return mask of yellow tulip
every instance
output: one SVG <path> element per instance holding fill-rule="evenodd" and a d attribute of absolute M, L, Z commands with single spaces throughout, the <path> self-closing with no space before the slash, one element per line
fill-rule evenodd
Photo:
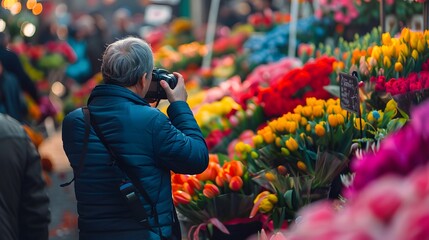
<path fill-rule="evenodd" d="M 261 135 L 257 135 L 253 137 L 252 136 L 252 140 L 255 146 L 259 145 L 263 143 L 263 137 Z"/>
<path fill-rule="evenodd" d="M 306 118 L 304 117 L 302 117 L 300 123 L 301 126 L 303 126 L 307 125 L 308 122 Z"/>
<path fill-rule="evenodd" d="M 311 126 L 312 125 L 308 124 L 306 126 L 306 131 L 309 132 L 311 131 Z"/>
<path fill-rule="evenodd" d="M 335 115 L 337 119 L 339 125 L 343 125 L 345 120 L 344 121 L 344 116 L 341 114 L 337 114 Z"/>
<path fill-rule="evenodd" d="M 372 51 L 371 56 L 372 57 L 376 60 L 378 61 L 380 58 L 380 56 L 382 52 L 380 47 L 379 46 L 375 46 Z"/>
<path fill-rule="evenodd" d="M 336 115 L 338 114 L 329 114 L 328 118 L 328 122 L 330 126 L 335 127 L 338 125 L 338 121 Z"/>
<path fill-rule="evenodd" d="M 358 130 L 363 130 L 365 128 L 366 124 L 365 120 L 364 120 L 360 118 L 355 118 L 355 120 L 354 127 Z"/>
<path fill-rule="evenodd" d="M 306 106 L 302 108 L 302 112 L 301 112 L 303 116 L 307 117 L 311 117 L 312 115 L 312 107 L 310 106 Z"/>
<path fill-rule="evenodd" d="M 410 53 L 410 51 L 409 47 L 405 44 L 401 44 L 400 47 L 400 52 L 406 57 L 408 57 Z"/>
<path fill-rule="evenodd" d="M 267 198 L 271 203 L 276 204 L 278 201 L 278 197 L 274 194 L 269 194 L 267 197 Z"/>
<path fill-rule="evenodd" d="M 412 49 L 416 49 L 418 44 L 418 37 L 416 33 L 415 32 L 411 32 L 410 40 L 409 44 L 410 42 L 410 46 Z"/>
<path fill-rule="evenodd" d="M 286 142 L 286 147 L 292 152 L 296 151 L 298 148 L 298 144 L 294 138 L 290 137 Z"/>
<path fill-rule="evenodd" d="M 391 65 L 391 61 L 389 57 L 385 56 L 384 55 L 383 63 L 385 67 L 389 68 Z"/>
<path fill-rule="evenodd" d="M 313 116 L 319 118 L 317 117 L 322 117 L 324 113 L 323 107 L 321 106 L 313 106 Z"/>
<path fill-rule="evenodd" d="M 287 127 L 287 131 L 290 133 L 295 133 L 298 127 L 296 122 L 292 121 L 289 121 Z"/>
<path fill-rule="evenodd" d="M 402 72 L 403 68 L 403 66 L 401 62 L 396 62 L 394 67 L 396 72 Z"/>
<path fill-rule="evenodd" d="M 388 111 L 393 111 L 397 112 L 397 104 L 395 100 L 393 99 L 391 99 L 391 101 L 390 99 L 386 105 L 385 109 L 386 113 Z"/>
<path fill-rule="evenodd" d="M 399 55 L 397 62 L 402 63 L 402 64 L 405 63 L 405 59 L 406 59 L 402 53 L 400 54 Z"/>
<path fill-rule="evenodd" d="M 413 50 L 411 56 L 412 54 L 412 56 L 416 61 L 418 59 L 419 55 L 417 51 L 415 50 Z"/>
<path fill-rule="evenodd" d="M 297 114 L 302 114 L 303 105 L 302 107 L 302 105 L 298 105 L 298 106 L 294 108 L 293 112 Z"/>
<path fill-rule="evenodd" d="M 391 58 L 392 56 L 392 54 L 391 47 L 383 45 L 382 48 L 382 52 L 384 56 L 384 57 L 388 57 Z"/>
<path fill-rule="evenodd" d="M 316 102 L 317 99 L 313 97 L 308 97 L 310 98 L 306 98 L 306 105 L 309 106 L 315 106 Z"/>
<path fill-rule="evenodd" d="M 274 205 L 270 202 L 268 198 L 264 198 L 261 202 L 259 206 L 259 211 L 263 213 L 267 213 L 271 211 L 273 209 Z"/>
<path fill-rule="evenodd" d="M 382 36 L 382 41 L 383 45 L 387 45 L 390 46 L 392 44 L 391 37 L 389 32 L 385 32 L 387 33 L 383 33 Z"/>
<path fill-rule="evenodd" d="M 275 142 L 275 143 L 277 147 L 281 147 L 282 146 L 281 142 L 281 138 L 280 137 L 276 137 Z"/>
<path fill-rule="evenodd" d="M 420 38 L 418 41 L 417 47 L 417 51 L 421 53 L 425 50 L 426 44 L 426 43 L 424 38 Z"/>
<path fill-rule="evenodd" d="M 401 32 L 400 37 L 402 38 L 403 42 L 404 42 L 408 43 L 410 40 L 410 30 L 407 28 L 403 28 Z"/>
<path fill-rule="evenodd" d="M 324 127 L 319 123 L 320 124 L 316 124 L 315 127 L 315 132 L 317 136 L 321 137 L 325 135 L 325 131 L 326 132 Z"/>

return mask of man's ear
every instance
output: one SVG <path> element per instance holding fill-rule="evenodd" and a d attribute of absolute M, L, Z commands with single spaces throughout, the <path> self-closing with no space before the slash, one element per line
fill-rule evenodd
<path fill-rule="evenodd" d="M 139 79 L 138 84 L 141 85 L 142 89 L 144 88 L 146 83 L 146 79 L 147 73 L 143 73 L 145 74 L 140 78 L 142 79 Z"/>

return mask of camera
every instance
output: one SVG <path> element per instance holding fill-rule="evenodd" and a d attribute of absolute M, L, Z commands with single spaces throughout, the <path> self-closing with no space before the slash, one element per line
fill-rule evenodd
<path fill-rule="evenodd" d="M 153 70 L 151 83 L 149 89 L 145 97 L 145 98 L 158 99 L 167 99 L 166 93 L 160 84 L 160 80 L 165 80 L 169 85 L 171 89 L 175 88 L 177 84 L 178 81 L 175 75 L 162 68 L 156 68 Z"/>

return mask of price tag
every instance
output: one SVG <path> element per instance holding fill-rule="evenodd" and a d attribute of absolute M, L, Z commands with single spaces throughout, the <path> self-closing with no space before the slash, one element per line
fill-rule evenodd
<path fill-rule="evenodd" d="M 343 73 L 339 73 L 340 79 L 340 106 L 344 109 L 350 112 L 352 112 L 358 114 L 360 109 L 359 102 L 359 100 L 358 81 L 356 77 L 349 74 Z"/>

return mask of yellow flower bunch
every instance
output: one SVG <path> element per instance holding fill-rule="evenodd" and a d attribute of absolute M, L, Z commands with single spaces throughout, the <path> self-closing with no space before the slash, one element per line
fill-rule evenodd
<path fill-rule="evenodd" d="M 252 139 L 254 144 L 247 145 L 241 142 L 237 143 L 235 150 L 240 159 L 247 162 L 251 165 L 264 166 L 261 162 L 272 164 L 271 160 L 266 159 L 271 158 L 295 172 L 308 173 L 314 173 L 315 169 L 315 161 L 318 150 L 330 150 L 339 152 L 343 154 L 348 154 L 353 138 L 359 135 L 358 128 L 354 128 L 354 115 L 348 114 L 345 110 L 341 108 L 339 99 L 320 100 L 315 98 L 307 98 L 305 106 L 299 105 L 294 110 L 268 122 L 266 126 L 256 132 Z M 256 167 L 250 169 L 259 169 Z"/>
<path fill-rule="evenodd" d="M 429 43 L 429 31 L 421 32 L 411 30 L 407 28 L 403 28 L 399 37 L 395 38 L 392 38 L 389 32 L 383 33 L 381 40 L 381 45 L 373 47 L 366 59 L 370 70 L 376 70 L 373 72 L 376 76 L 381 68 L 383 70 L 383 74 L 388 78 L 402 76 L 406 76 L 413 71 L 420 71 L 423 61 L 427 59 L 429 52 L 427 47 Z"/>
<path fill-rule="evenodd" d="M 199 126 L 202 127 L 209 124 L 214 118 L 221 119 L 223 118 L 233 110 L 237 111 L 243 109 L 232 97 L 226 96 L 220 100 L 202 105 L 195 113 L 195 118 Z M 222 124 L 228 124 L 226 117 Z"/>

